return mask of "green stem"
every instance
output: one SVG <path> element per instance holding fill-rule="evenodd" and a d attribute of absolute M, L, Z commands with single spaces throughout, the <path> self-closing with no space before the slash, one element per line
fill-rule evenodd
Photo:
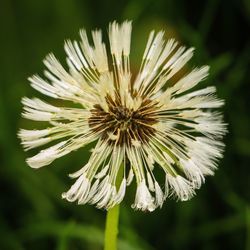
<path fill-rule="evenodd" d="M 107 214 L 105 230 L 105 237 L 104 246 L 104 250 L 117 250 L 117 237 L 118 233 L 119 215 L 119 204 L 108 210 Z"/>
<path fill-rule="evenodd" d="M 119 219 L 119 215 L 120 205 L 118 204 L 108 210 L 106 219 L 105 232 L 104 246 L 104 250 L 117 250 L 117 242 Z M 125 163 L 123 162 L 120 167 L 117 174 L 116 179 L 116 187 L 119 191 L 119 188 L 123 178 Z"/>

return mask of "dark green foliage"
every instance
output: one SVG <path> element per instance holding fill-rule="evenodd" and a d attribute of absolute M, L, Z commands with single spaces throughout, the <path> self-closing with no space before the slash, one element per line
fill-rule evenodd
<path fill-rule="evenodd" d="M 65 38 L 78 38 L 77 33 L 83 26 L 89 30 L 96 27 L 106 30 L 108 22 L 114 20 L 133 19 L 132 60 L 134 68 L 138 68 L 138 63 L 146 42 L 147 35 L 151 29 L 167 29 L 166 35 L 177 37 L 183 44 L 196 47 L 196 54 L 190 66 L 207 64 L 211 65 L 210 77 L 202 85 L 217 85 L 219 97 L 226 100 L 224 112 L 229 131 L 225 139 L 226 147 L 225 155 L 214 177 L 207 178 L 206 183 L 190 202 L 177 202 L 168 199 L 162 209 L 149 214 L 133 211 L 130 207 L 134 197 L 134 187 L 130 188 L 122 207 L 121 212 L 119 249 L 124 250 L 183 249 L 246 249 L 250 249 L 250 209 L 249 200 L 250 126 L 249 97 L 250 89 L 250 41 L 249 37 L 250 25 L 250 3 L 246 0 L 168 1 L 158 0 L 87 1 L 11 0 L 1 0 L 0 8 L 0 139 L 0 250 L 33 249 L 37 250 L 52 249 L 63 250 L 92 249 L 102 249 L 105 212 L 96 209 L 92 206 L 76 206 L 60 199 L 60 195 L 73 183 L 66 175 L 75 171 L 87 161 L 90 149 L 82 149 L 58 160 L 50 166 L 37 171 L 30 169 L 25 163 L 25 158 L 32 153 L 24 153 L 16 136 L 18 128 L 33 128 L 35 124 L 21 118 L 21 97 L 25 95 L 31 97 L 38 94 L 28 84 L 27 77 L 37 72 L 41 74 L 43 69 L 42 60 L 48 52 L 53 51 L 60 59 L 64 59 L 63 42 Z"/>

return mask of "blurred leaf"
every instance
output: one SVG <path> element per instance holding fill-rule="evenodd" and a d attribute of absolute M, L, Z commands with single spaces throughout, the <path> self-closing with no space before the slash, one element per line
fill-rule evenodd
<path fill-rule="evenodd" d="M 18 238 L 16 237 L 15 232 L 12 231 L 8 226 L 5 220 L 0 216 L 0 236 L 1 234 L 0 243 L 0 249 L 4 250 L 5 249 L 11 249 L 20 250 L 24 250 L 24 248 Z"/>
<path fill-rule="evenodd" d="M 249 250 L 250 248 L 250 208 L 248 205 L 246 208 L 246 224 L 247 228 L 246 233 L 246 248 L 244 249 Z"/>
<path fill-rule="evenodd" d="M 152 3 L 152 0 L 143 0 L 145 1 L 140 0 L 136 1 L 132 0 L 129 0 L 123 12 L 123 17 L 124 19 L 128 19 L 135 20 L 139 18 L 142 13 L 146 8 L 147 7 Z"/>
<path fill-rule="evenodd" d="M 210 66 L 210 74 L 209 78 L 211 81 L 220 75 L 223 71 L 227 69 L 231 63 L 232 63 L 233 59 L 232 55 L 229 53 L 224 53 L 216 57 L 212 58 L 212 60 L 208 63 Z"/>
<path fill-rule="evenodd" d="M 122 227 L 121 225 L 121 233 L 124 240 L 121 240 L 119 246 L 121 250 L 124 249 L 124 250 L 128 249 L 135 250 L 151 250 L 155 249 L 151 246 L 141 237 L 139 235 L 136 231 L 131 228 Z"/>
<path fill-rule="evenodd" d="M 71 238 L 75 238 L 93 243 L 97 245 L 103 245 L 103 232 L 95 226 L 83 225 L 78 224 L 74 221 L 70 221 L 66 223 L 57 221 L 45 221 L 37 222 L 33 224 L 29 224 L 26 228 L 20 230 L 19 233 L 24 240 L 30 239 L 28 240 L 34 240 L 38 238 L 42 238 L 48 236 L 52 236 L 56 238 L 64 238 L 68 237 Z"/>
<path fill-rule="evenodd" d="M 195 230 L 194 234 L 196 238 L 211 238 L 217 236 L 215 235 L 225 234 L 245 227 L 245 218 L 244 213 L 240 213 L 229 217 L 220 219 L 213 222 L 206 223 Z"/>
<path fill-rule="evenodd" d="M 205 4 L 205 8 L 202 14 L 202 17 L 200 21 L 199 27 L 199 31 L 202 36 L 202 39 L 205 41 L 211 27 L 212 22 L 215 17 L 215 13 L 218 7 L 219 3 L 219 1 L 217 0 L 207 0 Z"/>

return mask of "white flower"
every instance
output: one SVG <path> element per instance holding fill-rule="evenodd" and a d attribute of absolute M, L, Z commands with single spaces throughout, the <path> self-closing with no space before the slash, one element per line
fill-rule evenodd
<path fill-rule="evenodd" d="M 163 32 L 151 32 L 144 53 L 140 69 L 137 75 L 133 76 L 130 67 L 129 55 L 132 25 L 128 20 L 120 24 L 114 22 L 110 24 L 108 32 L 110 44 L 109 51 L 102 41 L 102 32 L 98 30 L 92 32 L 93 46 L 89 42 L 85 30 L 80 30 L 81 42 L 67 40 L 64 47 L 67 55 L 66 61 L 69 69 L 64 68 L 51 53 L 44 61 L 46 67 L 44 79 L 36 75 L 29 78 L 32 87 L 51 98 L 71 101 L 78 104 L 78 108 L 51 105 L 37 98 L 31 99 L 23 98 L 24 109 L 23 116 L 31 120 L 47 122 L 49 127 L 41 130 L 20 130 L 19 135 L 26 150 L 34 148 L 56 140 L 60 142 L 27 159 L 27 163 L 34 168 L 39 168 L 49 164 L 56 159 L 82 147 L 89 143 L 97 141 L 87 164 L 77 172 L 69 176 L 77 180 L 68 191 L 61 196 L 71 202 L 76 201 L 80 204 L 91 203 L 100 208 L 108 209 L 121 202 L 125 196 L 126 188 L 135 178 L 137 189 L 133 208 L 143 210 L 153 211 L 157 207 L 161 207 L 168 196 L 173 196 L 180 200 L 189 200 L 195 193 L 195 189 L 199 188 L 204 181 L 206 175 L 212 175 L 216 167 L 218 158 L 222 158 L 223 144 L 220 140 L 227 130 L 220 114 L 211 110 L 223 106 L 223 102 L 215 97 L 216 87 L 208 87 L 190 92 L 189 90 L 207 77 L 209 66 L 197 67 L 182 77 L 174 84 L 175 75 L 181 70 L 192 57 L 194 49 L 185 49 L 172 39 L 165 42 Z M 156 180 L 155 173 L 155 168 L 160 168 L 165 178 L 165 184 Z M 119 184 L 117 176 L 123 174 Z M 110 64 L 108 56 L 112 60 Z"/>

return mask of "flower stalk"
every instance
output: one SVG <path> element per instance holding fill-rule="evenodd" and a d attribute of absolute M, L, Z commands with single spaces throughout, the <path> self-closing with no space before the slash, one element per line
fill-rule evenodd
<path fill-rule="evenodd" d="M 117 248 L 117 238 L 119 230 L 118 228 L 119 222 L 119 214 L 120 206 L 119 204 L 115 206 L 107 211 L 106 223 L 105 230 L 104 249 L 105 250 L 116 250 Z"/>
<path fill-rule="evenodd" d="M 104 248 L 104 250 L 116 250 L 117 248 L 117 241 L 119 230 L 119 220 L 120 208 L 120 204 L 118 204 L 108 210 L 107 212 L 105 229 Z M 117 174 L 116 184 L 116 188 L 120 188 L 119 187 L 121 184 L 123 178 L 123 174 L 125 166 L 125 165 L 123 162 L 120 166 L 120 167 Z"/>

